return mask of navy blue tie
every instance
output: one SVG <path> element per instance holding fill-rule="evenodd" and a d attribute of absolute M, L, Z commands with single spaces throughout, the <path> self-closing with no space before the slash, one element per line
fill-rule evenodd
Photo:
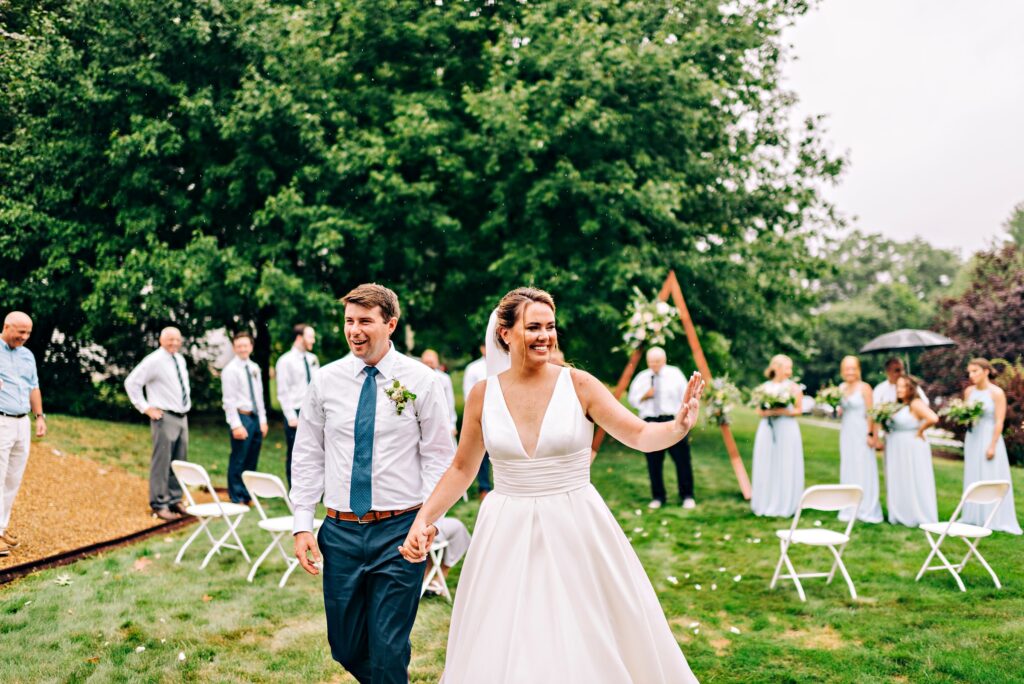
<path fill-rule="evenodd" d="M 374 367 L 367 366 L 363 369 L 367 376 L 362 386 L 357 406 L 354 433 L 354 454 L 350 488 L 350 505 L 352 512 L 361 518 L 372 509 L 372 462 L 377 388 L 375 378 L 379 371 Z"/>

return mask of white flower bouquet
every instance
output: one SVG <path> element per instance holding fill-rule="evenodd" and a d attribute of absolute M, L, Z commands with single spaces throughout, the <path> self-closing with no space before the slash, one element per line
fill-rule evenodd
<path fill-rule="evenodd" d="M 834 385 L 828 385 L 819 389 L 815 397 L 815 403 L 828 405 L 834 410 L 841 404 L 843 397 L 841 389 Z"/>
<path fill-rule="evenodd" d="M 884 402 L 875 405 L 868 411 L 868 415 L 871 420 L 881 425 L 886 431 L 891 430 L 893 417 L 904 405 L 897 402 Z"/>
<path fill-rule="evenodd" d="M 662 346 L 669 340 L 675 338 L 674 325 L 678 319 L 678 311 L 666 302 L 646 298 L 639 288 L 634 287 L 634 297 L 628 317 L 621 325 L 623 345 L 615 350 L 624 350 L 630 353 L 643 347 Z"/>
<path fill-rule="evenodd" d="M 940 410 L 939 414 L 955 424 L 968 429 L 973 428 L 984 413 L 984 405 L 980 402 L 975 401 L 967 402 L 962 399 L 957 398 L 950 401 L 945 407 Z"/>
<path fill-rule="evenodd" d="M 754 389 L 751 394 L 751 405 L 755 408 L 766 410 L 772 410 L 790 408 L 795 404 L 795 398 L 787 385 L 778 385 L 766 383 Z"/>
<path fill-rule="evenodd" d="M 738 388 L 725 377 L 720 377 L 714 379 L 706 389 L 704 397 L 708 408 L 706 414 L 708 422 L 719 426 L 728 425 L 732 422 L 730 415 L 735 405 L 741 401 L 741 396 Z"/>

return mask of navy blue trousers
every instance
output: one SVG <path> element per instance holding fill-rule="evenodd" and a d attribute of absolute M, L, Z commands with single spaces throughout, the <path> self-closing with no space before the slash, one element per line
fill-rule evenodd
<path fill-rule="evenodd" d="M 238 414 L 243 426 L 249 434 L 245 440 L 239 440 L 231 436 L 231 448 L 228 471 L 228 492 L 231 501 L 237 503 L 249 503 L 251 498 L 242 480 L 242 473 L 247 470 L 256 470 L 262 445 L 262 437 L 258 418 L 255 414 L 251 415 Z"/>
<path fill-rule="evenodd" d="M 318 533 L 318 542 L 323 558 L 323 588 L 329 642 L 333 657 L 362 684 L 407 684 L 411 649 L 410 636 L 417 612 L 424 570 L 423 565 L 406 562 L 396 550 L 404 541 L 417 513 L 411 512 L 367 525 L 327 518 Z"/>

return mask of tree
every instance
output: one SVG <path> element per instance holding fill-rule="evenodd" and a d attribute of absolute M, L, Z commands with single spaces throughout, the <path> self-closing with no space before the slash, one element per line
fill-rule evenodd
<path fill-rule="evenodd" d="M 1004 225 L 1010 239 L 1019 248 L 1024 249 L 1024 202 L 1020 202 L 1014 208 Z"/>
<path fill-rule="evenodd" d="M 3 41 L 0 146 L 0 217 L 28 246 L 17 255 L 19 280 L 2 286 L 6 301 L 32 303 L 31 283 L 61 281 L 49 309 L 31 303 L 38 318 L 83 348 L 97 342 L 106 352 L 105 365 L 124 369 L 153 344 L 159 328 L 173 321 L 193 339 L 212 328 L 252 328 L 257 336 L 256 358 L 266 369 L 273 347 L 297 317 L 337 332 L 337 298 L 357 282 L 377 280 L 394 286 L 418 340 L 460 355 L 475 350 L 488 313 L 504 290 L 533 283 L 555 292 L 572 359 L 603 374 L 620 365 L 608 352 L 634 284 L 653 291 L 673 266 L 679 275 L 695 320 L 709 336 L 733 342 L 729 353 L 737 365 L 761 364 L 764 346 L 787 350 L 801 345 L 799 319 L 814 299 L 809 286 L 823 266 L 806 244 L 815 230 L 834 221 L 817 188 L 837 175 L 843 164 L 822 151 L 818 119 L 791 135 L 786 115 L 794 97 L 779 87 L 780 29 L 807 6 L 796 0 L 731 8 L 703 0 L 660 6 L 642 2 L 441 3 L 395 0 L 370 5 L 336 2 L 85 0 L 39 5 L 22 0 L 10 3 L 11 29 L 28 38 Z M 327 335 L 329 356 L 343 346 L 337 335 Z"/>

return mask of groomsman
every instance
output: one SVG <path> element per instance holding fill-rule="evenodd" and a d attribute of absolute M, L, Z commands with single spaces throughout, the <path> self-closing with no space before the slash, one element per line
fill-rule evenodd
<path fill-rule="evenodd" d="M 400 317 L 399 300 L 392 290 L 376 284 L 363 284 L 345 295 L 345 336 L 352 353 L 327 365 L 313 378 L 301 412 L 293 462 L 294 543 L 296 556 L 306 571 L 314 575 L 321 572 L 311 559 L 322 562 L 327 631 L 332 656 L 362 684 L 406 684 L 411 653 L 410 634 L 415 620 L 423 577 L 422 567 L 406 561 L 396 550 L 403 543 L 421 505 L 455 456 L 449 417 L 438 375 L 418 361 L 396 351 L 390 340 Z M 328 511 L 316 539 L 313 535 L 315 510 L 321 498 Z"/>
<path fill-rule="evenodd" d="M 450 375 L 441 369 L 440 361 L 438 353 L 432 349 L 427 349 L 421 355 L 421 362 L 439 374 L 443 389 L 451 420 L 451 425 L 453 437 L 457 435 L 457 415 L 454 396 L 453 384 Z"/>
<path fill-rule="evenodd" d="M 873 400 L 874 406 L 883 403 L 893 403 L 897 402 L 896 384 L 898 378 L 905 374 L 903 362 L 899 357 L 892 357 L 887 360 L 885 364 L 886 380 L 876 385 L 873 391 Z M 919 385 L 918 387 L 918 395 L 926 404 L 930 403 L 928 398 Z"/>
<path fill-rule="evenodd" d="M 125 379 L 125 390 L 131 402 L 139 412 L 150 418 L 152 449 L 150 473 L 150 504 L 156 516 L 164 520 L 177 520 L 184 511 L 181 505 L 182 489 L 170 468 L 171 460 L 187 460 L 189 434 L 187 416 L 191 407 L 189 378 L 184 358 L 179 352 L 183 341 L 180 331 L 174 327 L 167 327 L 161 331 L 159 339 L 160 348 L 146 356 Z"/>
<path fill-rule="evenodd" d="M 486 379 L 487 373 L 485 356 L 486 346 L 482 344 L 479 349 L 482 356 L 471 363 L 465 368 L 463 379 L 463 386 L 464 402 L 468 402 L 469 395 L 473 387 L 479 382 Z M 482 500 L 493 488 L 490 475 L 490 463 L 489 456 L 485 451 L 477 477 L 479 495 Z"/>
<path fill-rule="evenodd" d="M 315 343 L 315 331 L 313 327 L 305 324 L 297 324 L 293 330 L 293 344 L 290 350 L 280 356 L 275 366 L 275 374 L 278 400 L 284 415 L 284 427 L 286 439 L 286 473 L 289 489 L 291 485 L 291 471 L 292 455 L 301 406 L 308 386 L 320 366 L 317 356 L 311 352 Z"/>
<path fill-rule="evenodd" d="M 681 370 L 674 366 L 668 365 L 666 353 L 660 347 L 652 347 L 646 354 L 647 368 L 636 375 L 629 388 L 628 397 L 629 403 L 638 410 L 640 418 L 648 422 L 668 422 L 673 420 L 682 403 L 688 382 Z M 694 487 L 688 435 L 668 449 L 676 467 L 678 486 L 683 508 L 690 509 L 695 508 Z M 663 476 L 665 450 L 646 454 L 652 493 L 652 499 L 648 508 L 658 509 L 668 501 Z"/>
<path fill-rule="evenodd" d="M 246 504 L 250 503 L 250 495 L 242 480 L 242 473 L 248 470 L 256 470 L 263 440 L 269 430 L 263 396 L 263 389 L 260 367 L 250 359 L 254 344 L 253 336 L 247 332 L 240 332 L 233 336 L 233 349 L 235 356 L 224 368 L 221 375 L 223 404 L 227 422 L 231 430 L 231 447 L 228 471 L 228 491 L 231 502 Z"/>
<path fill-rule="evenodd" d="M 9 555 L 20 541 L 8 528 L 14 501 L 20 486 L 29 455 L 31 426 L 28 414 L 32 413 L 35 419 L 36 437 L 44 437 L 47 431 L 35 358 L 32 352 L 24 346 L 32 332 L 32 320 L 26 313 L 14 311 L 6 315 L 0 337 L 0 557 Z"/>

